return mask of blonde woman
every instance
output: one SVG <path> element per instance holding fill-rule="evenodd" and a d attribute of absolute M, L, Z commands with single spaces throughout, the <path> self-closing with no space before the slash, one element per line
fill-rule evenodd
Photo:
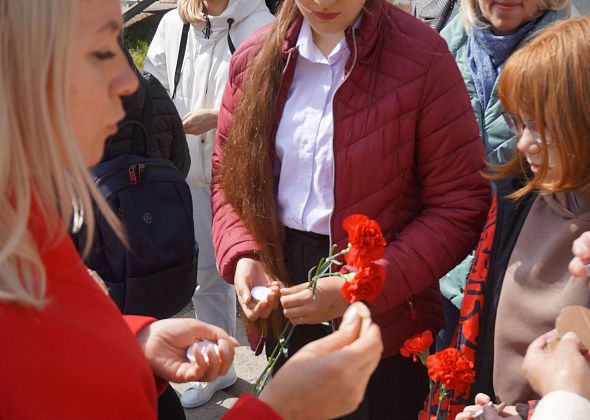
<path fill-rule="evenodd" d="M 568 16 L 570 0 L 524 0 L 517 2 L 500 2 L 492 0 L 461 0 L 460 14 L 454 18 L 441 33 L 447 42 L 450 50 L 456 59 L 471 97 L 471 102 L 479 124 L 484 144 L 487 161 L 495 164 L 507 162 L 511 158 L 516 139 L 502 119 L 502 110 L 497 94 L 498 77 L 508 57 L 532 38 L 539 31 L 554 22 Z"/>
<path fill-rule="evenodd" d="M 271 22 L 273 18 L 263 0 L 178 0 L 178 7 L 165 15 L 159 25 L 146 57 L 145 70 L 153 74 L 169 91 L 182 118 L 191 157 L 191 164 L 187 179 L 193 200 L 193 211 L 196 241 L 199 248 L 197 286 L 193 299 L 196 317 L 203 321 L 220 327 L 233 336 L 236 329 L 236 299 L 234 289 L 219 276 L 216 266 L 211 235 L 212 221 L 210 199 L 211 163 L 217 116 L 229 71 L 229 64 L 234 48 L 238 47 L 244 39 L 259 28 Z M 197 407 L 207 402 L 217 390 L 225 388 L 235 383 L 237 378 L 233 366 L 227 375 L 211 383 L 194 383 L 180 399 L 184 407 Z M 184 55 L 180 50 L 183 30 L 187 30 Z"/>
<path fill-rule="evenodd" d="M 121 232 L 121 227 L 91 182 L 85 170 L 101 158 L 105 138 L 116 131 L 116 124 L 124 115 L 119 96 L 133 93 L 138 83 L 117 43 L 122 24 L 119 2 L 115 0 L 0 0 L 0 151 L 0 332 L 0 418 L 84 418 L 88 416 L 107 419 L 128 418 L 145 419 L 156 418 L 157 392 L 156 383 L 168 384 L 153 375 L 166 381 L 211 380 L 228 369 L 233 358 L 235 342 L 224 331 L 195 320 L 171 320 L 159 322 L 145 317 L 122 317 L 107 295 L 87 272 L 66 232 L 70 218 L 83 216 L 93 226 L 91 199 L 95 200 L 105 217 Z M 190 363 L 186 357 L 186 348 L 199 338 L 218 341 L 220 356 L 209 350 L 209 364 L 196 352 L 197 364 Z M 42 390 L 34 388 L 41 377 L 43 382 Z"/>
<path fill-rule="evenodd" d="M 105 138 L 116 130 L 116 123 L 124 116 L 120 96 L 133 92 L 138 83 L 116 41 L 122 26 L 118 0 L 0 0 L 0 143 L 0 332 L 0 418 L 15 419 L 156 419 L 158 384 L 160 391 L 167 381 L 211 380 L 226 372 L 233 360 L 235 341 L 220 329 L 195 320 L 179 319 L 159 321 L 143 317 L 122 317 L 103 289 L 88 274 L 67 234 L 65 220 L 83 215 L 94 226 L 90 198 L 94 199 L 104 215 L 120 234 L 116 219 L 90 181 L 85 168 L 100 160 Z M 261 401 L 246 396 L 229 412 L 234 418 L 308 418 L 311 414 L 331 419 L 354 409 L 360 401 L 370 375 L 377 364 L 382 348 L 378 326 L 372 326 L 359 338 L 360 318 L 352 312 L 339 332 L 310 345 L 284 369 L 285 374 L 266 389 Z M 220 352 L 207 351 L 208 363 L 199 352 L 192 352 L 197 363 L 189 363 L 185 351 L 194 340 L 216 340 Z M 321 393 L 314 387 L 304 387 L 310 383 L 322 383 Z M 341 364 L 350 367 L 346 371 L 333 369 Z"/>

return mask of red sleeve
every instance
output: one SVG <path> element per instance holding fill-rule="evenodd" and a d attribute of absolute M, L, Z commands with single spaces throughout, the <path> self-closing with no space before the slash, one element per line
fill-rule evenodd
<path fill-rule="evenodd" d="M 213 152 L 212 165 L 211 201 L 212 209 L 212 237 L 215 250 L 219 273 L 228 283 L 233 283 L 235 267 L 238 260 L 243 257 L 257 258 L 259 247 L 250 232 L 243 223 L 233 207 L 226 202 L 224 194 L 218 181 L 219 172 L 222 164 L 222 149 L 232 124 L 234 111 L 241 95 L 239 86 L 245 73 L 246 61 L 245 50 L 243 54 L 234 55 L 230 65 L 230 73 L 228 82 L 226 86 L 218 118 L 218 124 L 216 138 Z M 243 62 L 239 70 L 240 65 L 236 62 Z"/>
<path fill-rule="evenodd" d="M 410 296 L 419 294 L 427 289 L 438 285 L 438 280 L 458 263 L 476 246 L 490 203 L 490 182 L 481 176 L 481 171 L 485 169 L 483 145 L 463 79 L 452 56 L 441 39 L 423 82 L 420 110 L 417 117 L 415 134 L 416 148 L 415 157 L 420 188 L 420 197 L 424 207 L 422 213 L 402 230 L 388 246 L 382 263 L 388 274 L 383 293 L 369 305 L 374 313 L 380 313 L 399 305 Z"/>
<path fill-rule="evenodd" d="M 123 315 L 123 317 L 128 326 L 134 335 L 137 336 L 141 330 L 152 323 L 156 321 L 156 319 L 151 317 L 131 315 Z"/>
<path fill-rule="evenodd" d="M 251 394 L 244 393 L 236 403 L 226 414 L 223 418 L 225 420 L 246 420 L 250 419 L 261 420 L 280 420 L 282 419 L 274 410 Z"/>
<path fill-rule="evenodd" d="M 141 330 L 152 323 L 157 321 L 157 319 L 150 317 L 131 315 L 122 315 L 129 328 L 134 335 L 137 336 Z M 158 395 L 161 395 L 169 385 L 169 382 L 162 379 L 154 375 Z"/>

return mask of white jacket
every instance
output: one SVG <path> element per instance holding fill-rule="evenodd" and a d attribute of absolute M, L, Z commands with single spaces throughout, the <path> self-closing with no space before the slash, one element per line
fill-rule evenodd
<path fill-rule="evenodd" d="M 233 19 L 230 34 L 231 40 L 236 48 L 253 32 L 271 22 L 273 18 L 263 0 L 229 0 L 227 9 L 219 16 L 210 16 L 211 34 L 207 39 L 203 32 L 205 22 L 190 26 L 182 70 L 174 102 L 181 117 L 185 116 L 188 112 L 203 109 L 219 109 L 229 72 L 230 53 L 227 34 L 229 26 L 228 19 Z M 183 24 L 176 9 L 170 11 L 162 18 L 148 51 L 144 66 L 146 71 L 154 75 L 170 93 L 174 86 L 174 78 Z M 187 179 L 189 185 L 197 187 L 206 187 L 210 184 L 212 153 L 215 135 L 215 129 L 198 136 L 186 135 L 191 157 L 191 165 Z"/>

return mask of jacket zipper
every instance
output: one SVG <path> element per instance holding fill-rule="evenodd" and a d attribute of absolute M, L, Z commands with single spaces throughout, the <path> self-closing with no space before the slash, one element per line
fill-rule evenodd
<path fill-rule="evenodd" d="M 285 74 L 287 70 L 292 56 L 293 51 L 292 48 L 289 52 L 286 63 L 283 69 L 282 73 L 283 75 Z"/>
<path fill-rule="evenodd" d="M 332 144 L 332 157 L 333 161 L 332 168 L 332 190 L 333 208 L 329 218 L 329 244 L 332 246 L 333 231 L 332 224 L 333 215 L 336 207 L 335 192 L 336 163 L 334 147 L 335 116 L 334 107 L 335 98 L 342 85 L 345 83 L 355 67 L 357 60 L 356 28 L 352 27 L 351 32 L 352 30 L 353 47 L 354 49 L 353 54 L 353 61 L 350 69 L 335 91 L 332 100 L 332 114 L 334 130 L 333 129 Z M 336 331 L 336 325 L 333 320 L 328 323 L 330 323 L 333 331 Z"/>
<path fill-rule="evenodd" d="M 329 218 L 329 240 L 330 246 L 332 245 L 333 233 L 332 220 L 335 209 L 336 202 L 335 198 L 335 191 L 336 163 L 334 147 L 334 134 L 333 132 L 332 145 L 332 157 L 333 161 L 332 170 L 332 190 L 333 208 Z M 336 89 L 332 98 L 332 114 L 334 129 L 335 127 L 335 122 L 334 101 L 338 92 L 343 84 L 345 83 L 352 72 L 356 64 L 357 59 L 356 30 L 354 27 L 350 30 L 352 31 L 353 46 L 354 50 L 353 61 L 349 71 L 345 76 L 345 77 Z"/>

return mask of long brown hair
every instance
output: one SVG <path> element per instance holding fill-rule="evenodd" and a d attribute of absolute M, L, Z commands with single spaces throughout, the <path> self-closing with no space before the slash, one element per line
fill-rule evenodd
<path fill-rule="evenodd" d="M 275 198 L 275 178 L 273 166 L 273 158 L 269 149 L 270 138 L 277 125 L 275 108 L 284 65 L 282 55 L 283 46 L 288 30 L 300 15 L 294 0 L 285 0 L 259 52 L 250 64 L 242 90 L 243 94 L 236 109 L 231 129 L 223 148 L 223 163 L 220 168 L 219 179 L 227 201 L 236 211 L 257 242 L 260 248 L 260 260 L 270 274 L 283 283 L 290 284 L 289 275 L 284 263 L 283 240 L 284 233 Z M 282 322 L 282 315 L 276 310 L 271 317 L 270 323 L 276 334 Z M 263 321 L 256 324 L 264 335 L 268 330 L 269 322 Z"/>
<path fill-rule="evenodd" d="M 578 190 L 590 187 L 590 16 L 558 22 L 545 30 L 526 46 L 516 52 L 507 62 L 499 78 L 498 94 L 504 109 L 516 117 L 523 116 L 534 118 L 537 129 L 543 140 L 542 145 L 543 162 L 537 174 L 528 178 L 525 186 L 511 195 L 515 199 L 535 190 L 553 192 Z M 548 168 L 548 161 L 546 141 L 549 137 L 555 144 L 561 167 L 561 178 L 549 183 L 544 181 Z M 495 178 L 527 173 L 526 159 L 520 151 L 516 150 L 514 158 L 509 163 L 493 167 L 499 172 Z"/>

